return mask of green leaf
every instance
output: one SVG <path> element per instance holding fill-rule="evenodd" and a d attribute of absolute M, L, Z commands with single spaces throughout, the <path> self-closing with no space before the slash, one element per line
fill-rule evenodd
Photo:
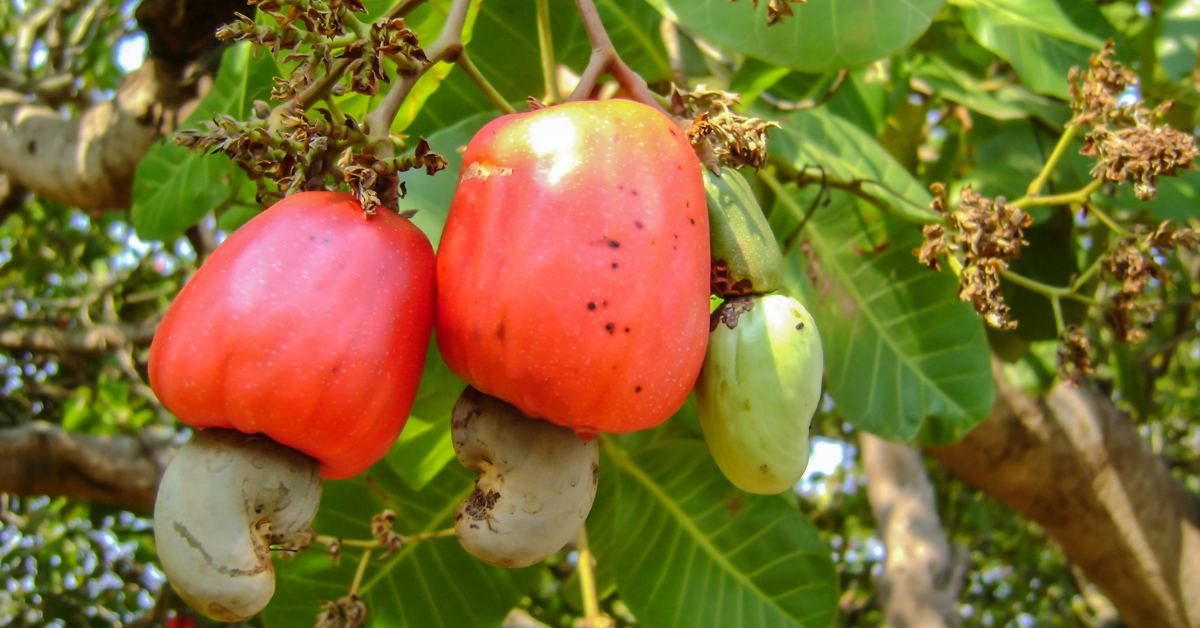
<path fill-rule="evenodd" d="M 174 239 L 231 196 L 231 187 L 236 184 L 236 167 L 223 155 L 204 156 L 176 146 L 168 138 L 154 145 L 139 164 L 133 186 L 132 223 L 140 239 L 165 241 Z M 248 116 L 255 100 L 267 100 L 278 69 L 272 57 L 264 51 L 256 59 L 249 44 L 245 43 L 225 51 L 218 77 L 212 88 L 181 128 L 201 128 L 200 121 L 211 119 L 217 112 L 244 120 Z"/>
<path fill-rule="evenodd" d="M 419 389 L 407 423 L 397 442 L 389 452 L 385 459 L 394 471 L 414 490 L 420 490 L 430 482 L 448 463 L 456 458 L 450 435 L 451 412 L 466 383 L 453 374 L 445 364 L 434 339 L 429 346 Z"/>
<path fill-rule="evenodd" d="M 984 87 L 985 80 L 972 75 L 969 71 L 942 55 L 932 55 L 917 66 L 913 75 L 927 85 L 936 96 L 961 105 L 971 110 L 999 120 L 1012 120 L 1028 118 L 1034 116 L 1055 128 L 1062 128 L 1071 116 L 1069 108 L 1060 102 L 1032 92 L 1020 84 L 1007 84 L 996 87 Z"/>
<path fill-rule="evenodd" d="M 1012 65 L 1025 84 L 1034 91 L 1064 99 L 1068 97 L 1067 73 L 1072 66 L 1086 66 L 1089 56 L 1099 51 L 1108 38 L 1118 39 L 1118 33 L 1107 21 L 1093 0 L 962 0 L 963 21 L 974 39 Z"/>
<path fill-rule="evenodd" d="M 399 552 L 383 560 L 371 559 L 359 591 L 368 607 L 370 626 L 420 628 L 499 627 L 536 575 L 536 568 L 511 570 L 489 566 L 468 555 L 453 536 L 405 545 Z M 325 482 L 322 506 L 314 525 L 320 533 L 348 539 L 369 539 L 371 517 L 387 507 L 396 513 L 395 529 L 402 536 L 451 528 L 456 507 L 473 490 L 472 475 L 458 465 L 450 465 L 421 491 L 413 491 L 384 464 L 378 464 L 356 479 Z M 275 561 L 279 580 L 274 598 L 262 615 L 267 627 L 312 626 L 320 600 L 335 600 L 346 595 L 362 551 L 355 548 L 344 548 L 339 566 L 333 565 L 318 545 L 289 561 Z"/>
<path fill-rule="evenodd" d="M 726 480 L 699 439 L 674 438 L 633 452 L 622 450 L 611 437 L 604 438 L 597 500 L 587 526 L 598 562 L 612 562 L 620 595 L 641 624 L 649 628 L 769 628 L 823 628 L 832 624 L 837 609 L 838 581 L 828 546 L 821 540 L 814 526 L 782 497 L 744 494 Z"/>
<path fill-rule="evenodd" d="M 860 181 L 862 189 L 887 205 L 895 214 L 917 223 L 928 223 L 936 218 L 928 208 L 931 201 L 930 193 L 871 137 L 851 123 L 819 109 L 795 112 L 780 121 L 781 129 L 770 137 L 770 147 L 772 154 L 789 162 L 794 168 L 823 167 L 831 178 L 845 182 Z"/>
<path fill-rule="evenodd" d="M 482 5 L 469 51 L 478 69 L 509 103 L 524 103 L 528 97 L 543 98 L 545 89 L 541 71 L 537 33 L 535 3 L 522 0 L 489 0 Z M 615 47 L 629 66 L 651 83 L 671 78 L 669 60 L 658 33 L 662 15 L 640 0 L 599 0 L 596 5 Z M 497 115 L 495 108 L 462 71 L 454 70 L 426 103 L 407 130 L 410 135 L 428 135 L 477 113 L 488 112 Z M 587 64 L 591 48 L 574 4 L 569 0 L 550 0 L 552 35 L 557 61 L 581 72 Z"/>
<path fill-rule="evenodd" d="M 811 307 L 824 344 L 827 388 L 841 414 L 856 427 L 893 441 L 911 441 L 924 427 L 923 442 L 949 443 L 961 437 L 988 413 L 994 397 L 989 352 L 981 319 L 956 296 L 956 279 L 949 271 L 933 272 L 919 264 L 912 251 L 923 242 L 919 229 L 888 217 L 842 193 L 836 193 L 830 206 L 819 206 L 787 257 L 785 290 Z M 809 207 L 811 198 L 790 186 L 788 196 L 778 198 L 771 218 L 777 234 L 791 234 L 803 207 Z"/>
<path fill-rule="evenodd" d="M 767 1 L 759 2 L 756 10 L 748 1 L 730 2 L 723 0 L 665 0 L 670 9 L 668 15 L 709 41 L 780 66 L 807 72 L 822 72 L 844 68 L 861 67 L 899 51 L 915 41 L 929 27 L 934 15 L 944 6 L 945 0 L 910 0 L 903 2 L 884 0 L 828 0 L 790 5 L 795 15 L 769 28 L 766 21 Z"/>
<path fill-rule="evenodd" d="M 1161 63 L 1168 76 L 1177 83 L 1182 83 L 1189 77 L 1196 66 L 1200 41 L 1200 0 L 1176 0 L 1163 12 L 1159 36 L 1155 43 L 1155 49 Z"/>

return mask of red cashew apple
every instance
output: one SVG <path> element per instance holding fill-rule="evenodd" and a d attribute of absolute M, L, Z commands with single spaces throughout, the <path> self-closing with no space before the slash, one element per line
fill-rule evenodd
<path fill-rule="evenodd" d="M 708 331 L 710 258 L 707 206 L 700 165 L 685 135 L 668 117 L 648 106 L 625 100 L 575 102 L 502 117 L 485 126 L 466 147 L 460 179 L 439 246 L 437 340 L 449 369 L 481 391 L 511 403 L 526 414 L 572 428 L 582 436 L 633 431 L 659 425 L 684 403 L 703 363 Z"/>
<path fill-rule="evenodd" d="M 269 548 L 305 531 L 319 504 L 321 479 L 347 478 L 362 471 L 385 455 L 405 424 L 419 385 L 434 318 L 435 260 L 428 238 L 407 219 L 386 211 L 367 217 L 353 196 L 339 193 L 305 192 L 284 199 L 233 233 L 182 289 L 159 326 L 150 350 L 149 370 L 152 387 L 164 405 L 182 421 L 202 430 L 180 451 L 163 476 L 155 511 L 155 533 L 164 571 L 181 596 L 201 612 L 226 622 L 257 614 L 273 594 L 274 580 Z"/>

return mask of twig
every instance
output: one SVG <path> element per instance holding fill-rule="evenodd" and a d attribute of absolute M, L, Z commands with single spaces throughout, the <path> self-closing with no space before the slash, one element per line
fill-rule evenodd
<path fill-rule="evenodd" d="M 542 102 L 547 105 L 554 104 L 559 98 L 558 85 L 555 73 L 556 67 L 549 8 L 549 0 L 536 0 L 537 18 L 540 57 L 545 90 Z"/>
<path fill-rule="evenodd" d="M 509 114 L 516 113 L 514 109 L 492 85 L 485 78 L 471 60 L 466 50 L 462 50 L 456 63 L 485 95 L 492 104 L 503 114 Z"/>
<path fill-rule="evenodd" d="M 572 94 L 567 98 L 568 102 L 583 100 L 589 98 L 596 86 L 598 78 L 606 73 L 611 74 L 634 100 L 653 107 L 666 115 L 667 112 L 651 92 L 643 78 L 627 66 L 616 51 L 601 20 L 593 0 L 575 0 L 593 49 L 589 62 Z"/>
<path fill-rule="evenodd" d="M 1098 178 L 1088 183 L 1085 187 L 1069 193 L 1047 196 L 1029 195 L 1010 203 L 1014 206 L 1023 209 L 1032 207 L 1080 204 L 1089 200 L 1092 194 L 1102 187 L 1105 180 Z"/>
<path fill-rule="evenodd" d="M 453 62 L 457 60 L 463 49 L 462 34 L 471 0 L 453 0 L 451 7 L 440 35 L 425 51 L 428 61 L 420 64 L 413 70 L 402 74 L 397 82 L 393 85 L 377 108 L 366 116 L 365 123 L 368 134 L 374 141 L 373 149 L 377 158 L 385 160 L 394 156 L 394 146 L 390 138 L 390 128 L 401 106 L 419 79 L 435 64 L 442 61 Z"/>
<path fill-rule="evenodd" d="M 373 549 L 366 548 L 359 563 L 353 580 L 349 590 L 349 595 L 356 595 L 358 591 Z"/>
<path fill-rule="evenodd" d="M 849 73 L 849 69 L 841 69 L 833 82 L 824 94 L 819 98 L 794 102 L 777 99 L 765 91 L 760 92 L 759 97 L 775 109 L 786 111 L 792 111 L 816 108 L 826 103 L 833 98 L 845 81 Z"/>
<path fill-rule="evenodd" d="M 1070 145 L 1079 130 L 1079 125 L 1068 125 L 1039 174 L 1030 184 L 1027 190 L 1027 196 L 1032 197 L 1037 196 L 1048 181 L 1055 167 Z"/>
<path fill-rule="evenodd" d="M 578 552 L 578 572 L 580 577 L 581 591 L 585 612 L 586 624 L 587 628 L 604 628 L 610 624 L 600 611 L 599 602 L 591 554 L 586 530 L 586 526 L 581 526 L 577 536 L 576 544 Z"/>

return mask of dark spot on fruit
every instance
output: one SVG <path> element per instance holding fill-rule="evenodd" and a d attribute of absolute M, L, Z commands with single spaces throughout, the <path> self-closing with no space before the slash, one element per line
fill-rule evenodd
<path fill-rule="evenodd" d="M 685 206 L 689 208 L 690 208 L 690 201 L 685 201 Z"/>
<path fill-rule="evenodd" d="M 689 218 L 690 223 L 693 225 L 695 225 L 696 222 L 694 218 Z"/>
<path fill-rule="evenodd" d="M 501 323 L 496 330 L 496 335 L 497 339 L 504 340 L 506 332 L 506 327 L 504 323 Z"/>
<path fill-rule="evenodd" d="M 682 166 L 677 164 L 677 169 L 681 171 L 683 170 L 683 168 Z"/>
<path fill-rule="evenodd" d="M 331 242 L 331 239 L 327 237 L 322 240 L 325 240 L 323 241 L 327 243 Z"/>
<path fill-rule="evenodd" d="M 37 150 L 37 144 L 35 140 L 31 140 L 28 144 L 27 148 L 27 152 L 31 155 L 35 155 Z"/>
<path fill-rule="evenodd" d="M 618 263 L 614 262 L 611 265 L 613 269 L 617 269 L 618 267 Z"/>
<path fill-rule="evenodd" d="M 619 248 L 620 245 L 618 241 L 612 240 L 607 240 L 607 244 L 609 247 L 614 249 Z"/>
<path fill-rule="evenodd" d="M 629 333 L 631 328 L 627 327 L 623 329 L 625 333 Z"/>
<path fill-rule="evenodd" d="M 595 310 L 597 305 L 593 302 L 589 302 L 586 307 L 590 310 Z"/>
<path fill-rule="evenodd" d="M 797 330 L 803 330 L 804 326 L 803 320 L 795 326 L 796 331 Z"/>
<path fill-rule="evenodd" d="M 608 305 L 607 301 L 605 300 L 606 301 L 602 301 L 601 305 L 605 307 L 609 306 Z"/>
<path fill-rule="evenodd" d="M 760 472 L 764 474 L 766 474 L 770 472 L 770 468 L 768 465 L 764 464 L 759 467 Z"/>
<path fill-rule="evenodd" d="M 638 192 L 635 190 L 631 190 L 631 194 L 634 196 L 638 196 Z"/>
<path fill-rule="evenodd" d="M 310 235 L 309 239 L 311 240 L 309 241 L 314 241 L 316 240 L 316 236 L 314 235 Z"/>
<path fill-rule="evenodd" d="M 618 189 L 622 191 L 624 190 L 624 186 L 623 184 L 619 184 L 618 187 Z"/>
<path fill-rule="evenodd" d="M 605 329 L 611 334 L 613 334 L 615 329 L 615 324 L 610 322 L 606 324 Z"/>
<path fill-rule="evenodd" d="M 639 393 L 642 391 L 642 387 L 641 386 L 637 386 L 636 388 L 635 386 L 635 393 Z"/>
<path fill-rule="evenodd" d="M 645 227 L 641 221 L 635 221 L 635 224 L 636 228 L 641 229 Z"/>
<path fill-rule="evenodd" d="M 334 373 L 338 373 L 340 369 L 340 367 L 338 366 L 334 366 L 331 368 L 331 372 Z"/>
<path fill-rule="evenodd" d="M 256 505 L 255 510 L 256 514 L 261 514 L 264 508 L 264 504 L 260 504 Z"/>
<path fill-rule="evenodd" d="M 669 129 L 670 133 L 674 136 L 677 136 L 677 134 L 675 130 L 673 129 Z"/>

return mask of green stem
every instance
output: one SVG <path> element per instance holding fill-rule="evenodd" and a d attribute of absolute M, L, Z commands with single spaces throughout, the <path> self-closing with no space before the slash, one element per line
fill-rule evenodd
<path fill-rule="evenodd" d="M 553 104 L 559 98 L 557 82 L 555 74 L 556 67 L 550 19 L 549 0 L 536 0 L 538 37 L 541 63 L 545 88 L 543 103 L 547 105 Z"/>
<path fill-rule="evenodd" d="M 487 80 L 471 60 L 466 50 L 463 50 L 456 61 L 457 65 L 465 72 L 472 81 L 485 95 L 492 104 L 500 111 L 505 114 L 512 114 L 516 111 Z"/>
<path fill-rule="evenodd" d="M 1066 298 L 1097 306 L 1101 304 L 1090 297 L 1075 292 L 1074 288 L 1057 287 L 1034 280 L 1008 270 L 1001 270 L 1000 275 L 1004 279 L 1055 301 Z"/>
<path fill-rule="evenodd" d="M 1080 129 L 1077 125 L 1067 126 L 1054 149 L 1044 165 L 1042 170 L 1035 180 L 1031 182 L 1027 190 L 1027 196 L 1037 196 L 1048 181 L 1054 169 L 1074 139 Z"/>
<path fill-rule="evenodd" d="M 1105 257 L 1104 255 L 1100 255 L 1087 269 L 1072 282 L 1071 287 L 1072 291 L 1077 291 L 1082 286 L 1088 282 L 1099 270 Z"/>
<path fill-rule="evenodd" d="M 1130 235 L 1128 231 L 1122 227 L 1110 216 L 1095 205 L 1088 202 L 1085 206 L 1088 212 L 1093 214 L 1119 236 L 1124 238 Z"/>
<path fill-rule="evenodd" d="M 577 536 L 576 544 L 578 551 L 578 572 L 580 577 L 581 591 L 585 612 L 586 624 L 587 628 L 596 628 L 602 625 L 603 619 L 600 612 L 598 596 L 590 549 L 586 530 L 586 526 L 581 526 Z"/>
<path fill-rule="evenodd" d="M 349 591 L 350 595 L 355 595 L 358 591 L 372 552 L 370 548 L 364 550 L 364 553 L 359 563 Z"/>
<path fill-rule="evenodd" d="M 428 0 L 402 0 L 390 8 L 383 16 L 384 19 L 390 19 L 400 17 L 405 17 L 418 7 Z"/>
<path fill-rule="evenodd" d="M 1058 195 L 1042 196 L 1029 195 L 1011 203 L 1013 206 L 1024 209 L 1029 207 L 1080 204 L 1087 202 L 1093 193 L 1100 189 L 1104 183 L 1104 179 L 1094 179 L 1084 187 L 1073 192 Z"/>
<path fill-rule="evenodd" d="M 1056 297 L 1050 299 L 1054 315 L 1058 335 L 1061 337 L 1065 330 L 1065 326 L 1060 299 Z"/>

